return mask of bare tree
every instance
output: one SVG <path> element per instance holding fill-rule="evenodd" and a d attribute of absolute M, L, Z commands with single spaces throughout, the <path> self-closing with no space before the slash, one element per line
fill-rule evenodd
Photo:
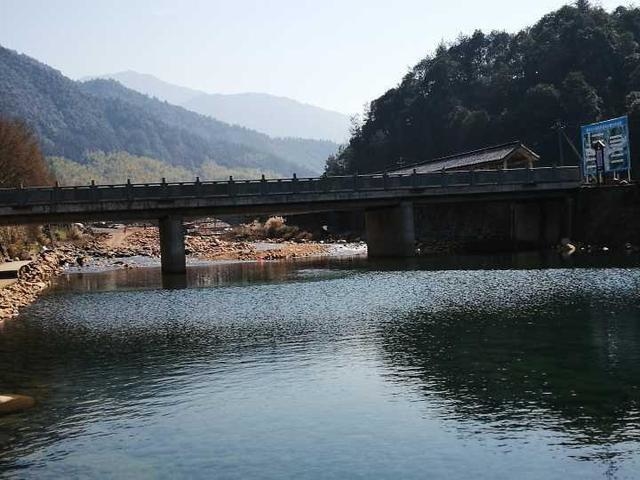
<path fill-rule="evenodd" d="M 52 183 L 52 177 L 48 170 L 44 157 L 41 151 L 36 137 L 26 124 L 20 121 L 0 119 L 0 188 L 9 188 L 21 185 L 28 186 L 37 186 L 48 185 Z"/>

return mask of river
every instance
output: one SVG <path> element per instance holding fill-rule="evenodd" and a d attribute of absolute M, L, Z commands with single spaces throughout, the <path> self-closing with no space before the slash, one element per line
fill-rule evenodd
<path fill-rule="evenodd" d="M 33 410 L 0 418 L 0 475 L 9 478 L 397 478 L 498 479 L 637 478 L 640 471 L 640 272 L 638 257 L 570 259 L 519 256 L 376 262 L 355 258 L 321 259 L 292 262 L 232 263 L 191 267 L 186 282 L 162 280 L 157 267 L 64 275 L 45 295 L 0 329 L 0 391 L 33 395 L 38 403 Z"/>

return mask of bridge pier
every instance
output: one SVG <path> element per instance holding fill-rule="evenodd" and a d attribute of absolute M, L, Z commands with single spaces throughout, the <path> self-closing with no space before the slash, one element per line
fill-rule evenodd
<path fill-rule="evenodd" d="M 182 274 L 186 273 L 186 258 L 182 217 L 178 216 L 168 216 L 160 219 L 159 224 L 160 247 L 161 253 L 161 268 L 163 274 Z"/>
<path fill-rule="evenodd" d="M 574 231 L 574 216 L 575 204 L 573 196 L 566 196 L 563 202 L 563 210 L 562 231 L 562 238 L 573 239 Z"/>
<path fill-rule="evenodd" d="M 415 242 L 414 211 L 412 202 L 404 202 L 395 206 L 372 209 L 365 212 L 365 218 L 368 252 L 368 257 L 411 257 L 415 255 Z"/>
<path fill-rule="evenodd" d="M 556 199 L 539 202 L 511 203 L 511 237 L 515 244 L 534 247 L 547 247 L 559 244 L 562 238 L 572 239 L 573 230 L 573 212 L 574 206 L 572 197 L 567 197 L 560 199 Z"/>
<path fill-rule="evenodd" d="M 542 233 L 544 229 L 544 220 L 541 206 L 535 202 L 528 202 L 524 203 L 511 203 L 511 237 L 517 248 L 525 246 L 526 247 L 536 248 L 540 246 L 542 242 Z"/>

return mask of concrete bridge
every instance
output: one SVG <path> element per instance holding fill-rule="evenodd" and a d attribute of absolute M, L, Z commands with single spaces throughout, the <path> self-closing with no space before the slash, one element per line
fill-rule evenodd
<path fill-rule="evenodd" d="M 506 201 L 515 204 L 515 235 L 526 234 L 529 225 L 539 220 L 532 217 L 527 205 L 540 201 L 556 200 L 561 207 L 553 209 L 546 221 L 554 224 L 553 236 L 569 235 L 571 227 L 571 195 L 580 188 L 581 175 L 578 167 L 545 167 L 507 170 L 479 170 L 425 173 L 359 175 L 339 177 L 302 178 L 237 181 L 193 182 L 140 184 L 96 185 L 63 187 L 0 189 L 0 224 L 53 223 L 88 222 L 106 220 L 155 220 L 159 221 L 162 269 L 166 273 L 181 273 L 185 271 L 185 253 L 182 221 L 186 218 L 227 215 L 292 214 L 361 209 L 365 210 L 369 256 L 410 256 L 414 254 L 415 239 L 413 205 L 417 203 Z"/>

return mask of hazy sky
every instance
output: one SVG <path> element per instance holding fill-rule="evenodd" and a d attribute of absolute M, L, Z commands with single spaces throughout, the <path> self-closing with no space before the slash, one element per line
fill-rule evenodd
<path fill-rule="evenodd" d="M 407 70 L 444 40 L 453 40 L 461 33 L 471 33 L 474 29 L 515 31 L 533 23 L 544 14 L 566 3 L 561 0 L 491 0 L 475 1 L 411 0 L 225 0 L 0 0 L 0 44 L 41 60 L 73 78 L 129 70 L 152 74 L 166 81 L 210 92 L 231 93 L 250 91 L 277 94 L 347 113 L 361 113 L 364 104 L 396 85 Z M 598 3 L 609 10 L 627 1 L 602 0 Z"/>

